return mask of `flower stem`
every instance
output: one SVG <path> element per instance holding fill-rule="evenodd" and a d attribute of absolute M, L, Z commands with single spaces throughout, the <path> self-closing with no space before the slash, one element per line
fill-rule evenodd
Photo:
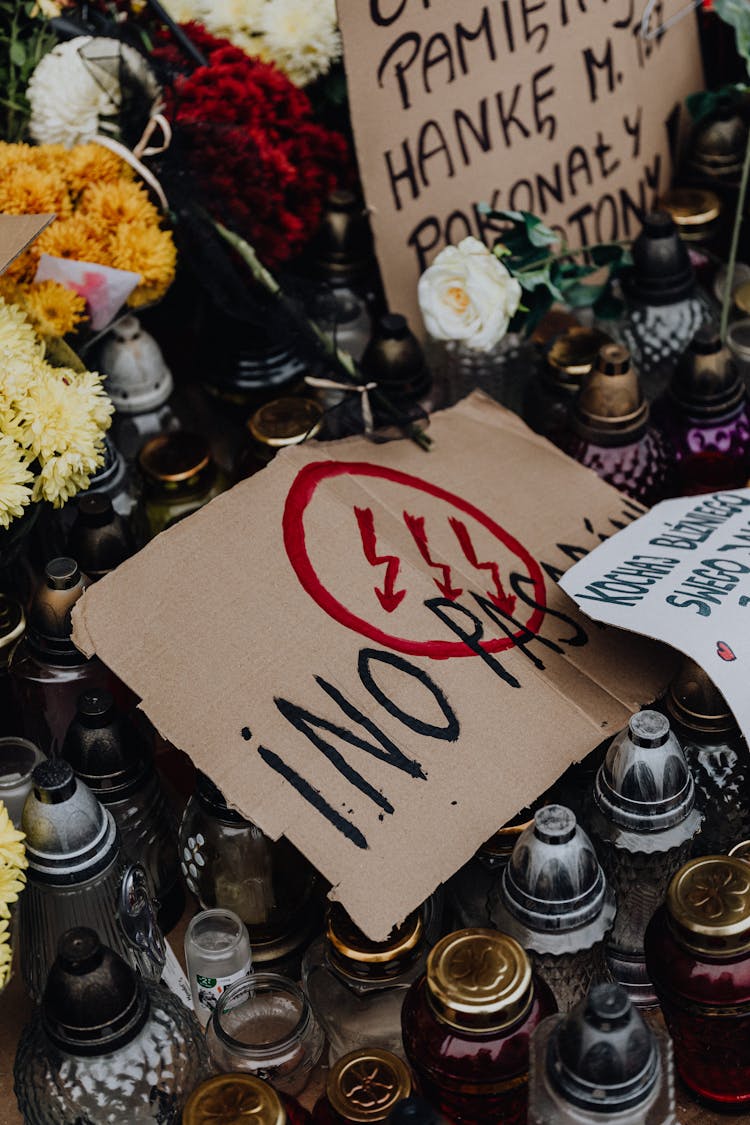
<path fill-rule="evenodd" d="M 722 343 L 726 342 L 730 305 L 732 300 L 734 275 L 737 258 L 740 234 L 744 216 L 745 201 L 750 173 L 750 133 L 746 148 L 739 189 L 727 270 L 726 282 L 722 298 L 722 303 L 720 327 L 720 335 Z"/>
<path fill-rule="evenodd" d="M 528 263 L 512 271 L 516 275 L 537 270 L 546 265 L 600 249 L 616 246 L 626 248 L 631 245 L 632 240 L 616 240 L 592 244 L 575 249 L 567 248 Z"/>

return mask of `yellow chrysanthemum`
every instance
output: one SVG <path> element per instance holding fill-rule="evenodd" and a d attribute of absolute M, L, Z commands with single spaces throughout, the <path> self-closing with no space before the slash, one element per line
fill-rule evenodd
<path fill-rule="evenodd" d="M 32 492 L 29 486 L 33 479 L 33 475 L 28 469 L 19 448 L 11 437 L 0 433 L 0 527 L 7 529 L 13 519 L 22 516 L 24 508 L 32 499 Z"/>
<path fill-rule="evenodd" d="M 142 280 L 126 302 L 132 307 L 138 307 L 162 297 L 174 278 L 176 263 L 176 250 L 171 233 L 154 227 L 123 223 L 116 230 L 111 245 L 113 266 L 140 274 Z"/>
<path fill-rule="evenodd" d="M 53 171 L 46 171 L 24 162 L 11 167 L 6 174 L 0 177 L 0 211 L 11 214 L 48 213 L 55 212 L 61 216 L 69 215 L 72 210 L 72 202 L 63 179 Z"/>
<path fill-rule="evenodd" d="M 10 916 L 10 905 L 18 900 L 19 895 L 24 889 L 26 878 L 23 872 L 16 867 L 0 865 L 0 918 L 7 920 Z"/>
<path fill-rule="evenodd" d="M 87 370 L 78 372 L 71 369 L 56 369 L 62 372 L 67 380 L 76 385 L 78 393 L 86 396 L 88 409 L 95 424 L 103 434 L 110 426 L 114 407 L 105 390 L 101 375 L 95 372 Z"/>
<path fill-rule="evenodd" d="M 32 282 L 38 268 L 39 254 L 34 244 L 15 259 L 6 269 L 2 276 L 3 282 L 13 282 L 22 285 Z"/>
<path fill-rule="evenodd" d="M 24 847 L 25 834 L 14 827 L 4 803 L 0 801 L 0 862 L 19 869 L 24 869 L 28 866 Z"/>
<path fill-rule="evenodd" d="M 85 189 L 79 204 L 80 211 L 93 219 L 103 220 L 109 228 L 115 228 L 121 223 L 134 223 L 151 224 L 156 227 L 159 219 L 158 212 L 151 202 L 145 189 L 133 181 L 120 180 L 114 183 L 93 183 Z"/>
<path fill-rule="evenodd" d="M 25 312 L 16 305 L 0 299 L 0 369 L 6 362 L 17 359 L 30 361 L 43 356 L 44 348 Z"/>
<path fill-rule="evenodd" d="M 111 264 L 105 237 L 97 230 L 96 225 L 84 215 L 77 213 L 68 218 L 56 221 L 43 231 L 36 243 L 39 253 L 46 253 L 54 257 L 107 264 Z"/>
<path fill-rule="evenodd" d="M 63 336 L 73 331 L 86 315 L 86 299 L 54 280 L 46 280 L 32 284 L 26 289 L 23 296 L 24 308 L 41 336 Z"/>
<path fill-rule="evenodd" d="M 91 142 L 75 146 L 66 153 L 67 157 L 65 173 L 69 185 L 72 191 L 77 194 L 92 184 L 113 184 L 120 180 L 130 180 L 133 174 L 129 166 L 118 156 L 100 144 Z"/>

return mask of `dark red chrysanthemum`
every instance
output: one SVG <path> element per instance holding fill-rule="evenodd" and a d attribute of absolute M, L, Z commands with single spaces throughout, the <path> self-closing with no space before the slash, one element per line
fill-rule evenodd
<path fill-rule="evenodd" d="M 301 251 L 321 220 L 326 195 L 335 187 L 347 160 L 347 147 L 343 136 L 315 123 L 310 99 L 275 66 L 249 56 L 226 40 L 210 35 L 200 23 L 185 24 L 186 32 L 208 60 L 208 65 L 195 68 L 172 40 L 162 39 L 154 52 L 155 59 L 172 75 L 171 88 L 167 90 L 167 110 L 206 209 L 248 240 L 268 266 L 276 266 Z"/>

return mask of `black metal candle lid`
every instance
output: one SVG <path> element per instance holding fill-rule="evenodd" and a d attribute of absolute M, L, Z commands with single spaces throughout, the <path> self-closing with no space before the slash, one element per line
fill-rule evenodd
<path fill-rule="evenodd" d="M 687 248 L 680 238 L 674 221 L 666 211 L 655 211 L 645 217 L 641 232 L 632 244 L 632 268 L 624 277 L 624 283 L 629 296 L 634 300 L 649 305 L 668 305 L 684 300 L 692 294 L 695 282 L 694 273 Z"/>
<path fill-rule="evenodd" d="M 569 1102 L 604 1115 L 617 1113 L 641 1105 L 652 1092 L 660 1076 L 659 1054 L 655 1038 L 631 1002 L 625 990 L 618 985 L 606 983 L 593 986 L 588 996 L 557 1024 L 550 1037 L 547 1050 L 547 1069 L 550 1080 Z"/>
<path fill-rule="evenodd" d="M 102 945 L 96 932 L 88 928 L 80 927 L 69 930 L 60 937 L 57 957 L 50 971 L 42 1002 L 41 1014 L 45 1031 L 56 1046 L 74 1055 L 91 1056 L 109 1054 L 126 1045 L 137 1035 L 145 1023 L 149 1012 L 149 1002 L 145 987 L 130 966 L 108 947 Z"/>

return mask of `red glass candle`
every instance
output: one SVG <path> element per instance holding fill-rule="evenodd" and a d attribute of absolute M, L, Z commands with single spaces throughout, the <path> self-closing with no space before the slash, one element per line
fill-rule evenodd
<path fill-rule="evenodd" d="M 731 1106 L 750 1102 L 750 865 L 738 858 L 713 856 L 691 860 L 677 872 L 670 884 L 665 904 L 657 910 L 648 926 L 645 939 L 646 962 L 673 1041 L 676 1066 L 684 1082 L 695 1093 L 713 1102 Z"/>
<path fill-rule="evenodd" d="M 540 1021 L 557 1009 L 549 987 L 532 976 L 530 961 L 521 946 L 507 935 L 487 929 L 464 929 L 444 937 L 433 949 L 428 960 L 426 975 L 412 985 L 404 1004 L 402 1016 L 404 1046 L 420 1088 L 428 1100 L 457 1125 L 525 1125 L 527 1109 L 530 1036 Z"/>
<path fill-rule="evenodd" d="M 410 1073 L 404 1062 L 390 1051 L 374 1048 L 353 1051 L 343 1056 L 333 1065 L 327 1079 L 325 1094 L 317 1101 L 311 1119 L 317 1125 L 378 1125 L 389 1120 L 391 1111 L 412 1092 L 412 1081 Z"/>

